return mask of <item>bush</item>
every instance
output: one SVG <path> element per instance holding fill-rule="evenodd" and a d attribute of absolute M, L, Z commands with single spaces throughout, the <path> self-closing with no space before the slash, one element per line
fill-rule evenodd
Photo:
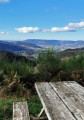
<path fill-rule="evenodd" d="M 20 79 L 22 83 L 23 82 L 25 84 L 32 83 L 33 79 L 33 75 L 34 73 L 32 64 L 31 64 L 28 62 L 23 61 L 25 60 L 21 61 L 17 61 L 15 60 L 11 62 L 7 60 L 0 59 L 0 82 L 4 83 L 3 82 L 4 78 L 6 80 L 11 78 L 12 76 L 11 75 L 12 71 L 15 75 L 16 72 L 19 79 L 19 81 Z M 28 88 L 27 84 L 26 87 Z"/>
<path fill-rule="evenodd" d="M 59 67 L 60 63 L 60 58 L 54 54 L 54 52 L 50 50 L 49 50 L 45 53 L 40 53 L 38 57 L 39 69 L 38 67 L 40 75 L 40 80 L 43 81 L 50 81 L 50 79 L 56 75 L 60 70 L 60 65 Z"/>

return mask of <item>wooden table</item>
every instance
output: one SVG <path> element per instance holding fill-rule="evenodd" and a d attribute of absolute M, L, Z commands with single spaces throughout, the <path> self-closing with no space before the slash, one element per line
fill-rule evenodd
<path fill-rule="evenodd" d="M 40 82 L 35 84 L 35 88 L 36 88 L 38 94 L 43 106 L 43 110 L 44 109 L 47 116 L 48 120 L 84 120 L 84 87 L 83 87 L 77 83 L 73 81 L 69 81 L 67 82 L 55 82 L 57 83 L 49 82 L 51 83 L 44 82 Z"/>

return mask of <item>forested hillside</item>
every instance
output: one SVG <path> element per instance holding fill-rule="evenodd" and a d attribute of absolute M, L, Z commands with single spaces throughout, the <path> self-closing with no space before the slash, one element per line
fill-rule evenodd
<path fill-rule="evenodd" d="M 84 54 L 84 48 L 78 48 L 74 49 L 69 49 L 62 51 L 58 53 L 55 54 L 59 55 L 61 58 L 70 57 L 74 55 L 76 56 L 80 54 Z"/>
<path fill-rule="evenodd" d="M 60 81 L 76 81 L 83 86 L 84 86 L 84 55 L 82 54 L 81 54 L 78 56 L 73 56 L 71 57 L 67 60 L 63 60 L 51 50 L 49 50 L 44 53 L 43 52 L 39 54 L 35 64 L 31 61 L 27 60 L 25 57 L 17 56 L 11 53 L 3 52 L 3 50 L 0 54 L 0 118 L 3 118 L 1 120 L 7 120 L 5 119 L 11 120 L 12 118 L 12 105 L 14 101 L 28 101 L 30 116 L 37 116 L 37 115 L 40 111 L 42 107 L 42 106 L 39 100 L 34 87 L 35 82 L 44 81 L 48 82 L 53 81 L 53 82 Z"/>
<path fill-rule="evenodd" d="M 31 55 L 36 53 L 36 51 L 34 51 L 34 48 L 38 48 L 38 46 L 28 43 L 25 45 L 23 44 L 22 46 L 21 43 L 17 44 L 15 42 L 13 43 L 14 42 L 0 41 L 0 50 L 3 51 L 14 52 L 12 53 L 19 54 L 26 53 L 26 51 L 28 55 Z M 30 46 L 31 46 L 31 47 L 30 48 Z"/>

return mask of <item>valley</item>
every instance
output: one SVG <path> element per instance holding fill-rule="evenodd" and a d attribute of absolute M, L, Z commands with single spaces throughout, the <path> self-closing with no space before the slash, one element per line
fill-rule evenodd
<path fill-rule="evenodd" d="M 18 41 L 10 40 L 12 41 L 5 40 L 7 41 L 1 40 L 0 43 L 0 50 L 5 51 L 12 52 L 18 55 L 24 56 L 29 58 L 32 59 L 37 57 L 40 52 L 46 52 L 46 50 L 50 49 L 48 48 L 53 49 L 53 50 L 57 55 L 57 53 L 62 54 L 63 54 L 62 56 L 64 56 L 64 53 L 66 57 L 66 55 L 69 56 L 71 54 L 72 55 L 76 53 L 77 54 L 78 52 L 78 54 L 82 52 L 83 54 L 84 41 L 80 40 L 76 41 L 69 40 L 65 41 L 67 40 L 49 40 L 33 39 L 27 39 L 29 40 Z"/>

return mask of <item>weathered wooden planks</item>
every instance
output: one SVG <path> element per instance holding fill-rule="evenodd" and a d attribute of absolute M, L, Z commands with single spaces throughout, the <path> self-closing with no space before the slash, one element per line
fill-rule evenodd
<path fill-rule="evenodd" d="M 45 111 L 45 110 L 46 109 L 42 108 L 40 113 L 39 113 L 38 117 L 42 117 L 46 116 Z"/>
<path fill-rule="evenodd" d="M 76 93 L 83 101 L 84 99 L 84 87 L 83 87 L 76 82 L 74 81 L 67 81 L 69 82 L 64 81 L 63 83 Z"/>
<path fill-rule="evenodd" d="M 36 83 L 35 86 L 38 94 L 40 98 L 43 105 L 43 107 L 45 110 L 47 116 L 49 120 L 76 120 L 73 115 L 72 115 L 68 109 L 64 104 L 61 99 L 60 99 L 56 93 L 49 84 L 49 83 L 44 82 L 42 83 Z"/>
<path fill-rule="evenodd" d="M 77 120 L 84 120 L 84 102 L 78 97 L 76 93 L 75 93 L 65 85 L 61 82 L 53 83 L 51 82 L 50 84 L 55 91 L 64 103 L 67 107 Z"/>
<path fill-rule="evenodd" d="M 13 103 L 13 120 L 30 120 L 29 116 L 28 105 L 27 107 L 27 102 L 15 102 L 17 103 Z"/>
<path fill-rule="evenodd" d="M 47 117 L 32 117 L 31 120 L 48 120 Z"/>

